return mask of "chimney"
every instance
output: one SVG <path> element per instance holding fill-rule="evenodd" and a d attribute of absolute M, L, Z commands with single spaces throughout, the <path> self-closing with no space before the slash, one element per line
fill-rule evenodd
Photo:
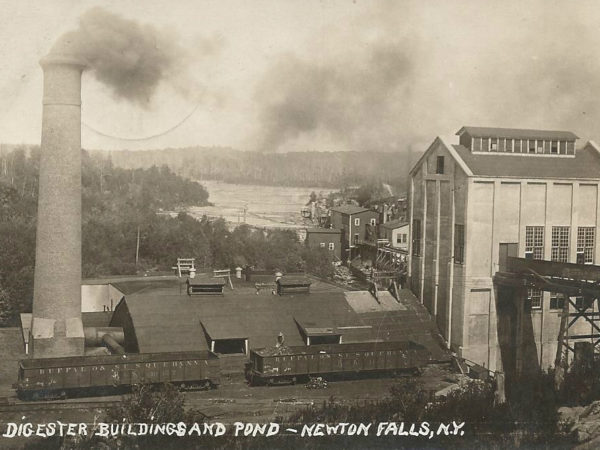
<path fill-rule="evenodd" d="M 44 87 L 37 223 L 37 235 L 34 283 L 33 316 L 31 339 L 34 358 L 84 355 L 84 336 L 81 318 L 81 74 L 86 65 L 76 58 L 52 52 L 40 61 L 44 74 Z"/>

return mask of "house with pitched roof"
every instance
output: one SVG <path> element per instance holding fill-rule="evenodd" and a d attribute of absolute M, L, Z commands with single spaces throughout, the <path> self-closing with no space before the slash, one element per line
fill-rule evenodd
<path fill-rule="evenodd" d="M 499 292 L 493 281 L 503 255 L 584 264 L 599 264 L 600 252 L 596 237 L 599 221 L 600 149 L 591 141 L 578 146 L 578 138 L 573 132 L 520 129 L 471 127 L 465 126 L 458 131 L 458 144 L 450 144 L 437 137 L 410 172 L 410 206 L 409 273 L 411 289 L 434 316 L 448 346 L 460 356 L 494 370 L 523 370 L 526 366 L 546 369 L 554 364 L 562 307 L 565 301 L 560 295 L 531 289 L 523 289 L 527 298 L 514 302 L 518 310 L 503 310 L 498 303 Z"/>
<path fill-rule="evenodd" d="M 377 238 L 377 229 L 379 218 L 379 212 L 351 204 L 347 204 L 331 208 L 330 213 L 331 228 L 342 231 L 342 251 L 341 255 L 343 260 L 350 260 L 359 254 L 359 247 L 366 242 L 376 242 Z"/>

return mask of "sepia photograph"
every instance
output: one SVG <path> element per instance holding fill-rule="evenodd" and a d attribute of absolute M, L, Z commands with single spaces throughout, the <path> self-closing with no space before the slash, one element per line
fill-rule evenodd
<path fill-rule="evenodd" d="M 600 102 L 593 96 L 600 92 L 600 2 L 544 0 L 177 0 L 0 0 L 0 449 L 474 449 L 600 449 L 600 249 L 595 236 L 600 223 Z"/>

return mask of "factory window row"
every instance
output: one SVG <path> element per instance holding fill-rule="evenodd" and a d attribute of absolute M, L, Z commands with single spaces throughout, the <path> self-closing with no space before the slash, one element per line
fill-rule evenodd
<path fill-rule="evenodd" d="M 575 151 L 575 141 L 532 139 L 515 139 L 491 137 L 476 137 L 471 140 L 472 151 L 477 152 L 494 152 L 517 153 L 543 154 L 566 155 L 574 155 Z"/>
<path fill-rule="evenodd" d="M 565 294 L 553 292 L 550 292 L 549 296 L 550 298 L 550 310 L 562 311 L 565 305 L 568 300 Z M 528 289 L 528 299 L 531 303 L 530 304 L 532 309 L 541 309 L 542 305 L 542 291 L 534 289 Z M 575 304 L 578 308 L 582 308 L 584 305 L 584 297 L 578 295 L 575 299 Z"/>
<path fill-rule="evenodd" d="M 566 226 L 553 226 L 551 232 L 551 247 L 550 260 L 560 262 L 569 262 L 570 246 L 570 227 Z M 594 264 L 595 240 L 595 227 L 578 227 L 577 232 L 577 260 L 573 262 L 580 264 Z M 525 258 L 544 260 L 544 226 L 526 226 L 525 239 Z"/>

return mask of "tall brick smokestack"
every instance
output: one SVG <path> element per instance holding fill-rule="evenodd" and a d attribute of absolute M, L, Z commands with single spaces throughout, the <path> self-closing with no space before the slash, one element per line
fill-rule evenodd
<path fill-rule="evenodd" d="M 84 351 L 84 337 L 81 319 L 81 77 L 85 64 L 76 58 L 52 52 L 40 62 L 44 72 L 44 87 L 37 223 L 37 234 L 33 308 L 33 318 L 31 342 L 34 357 L 41 358 L 46 357 L 82 355 Z"/>

